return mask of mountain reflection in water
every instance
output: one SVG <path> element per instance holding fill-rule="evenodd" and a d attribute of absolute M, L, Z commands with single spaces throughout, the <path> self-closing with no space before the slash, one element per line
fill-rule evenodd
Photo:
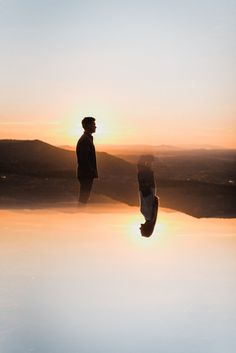
<path fill-rule="evenodd" d="M 0 351 L 6 353 L 44 352 L 57 353 L 117 353 L 141 353 L 145 352 L 152 353 L 197 353 L 201 352 L 232 353 L 236 351 L 235 320 L 236 260 L 236 238 L 235 233 L 236 219 L 196 219 L 181 213 L 160 209 L 157 225 L 152 237 L 147 239 L 140 236 L 139 225 L 143 220 L 138 208 L 114 205 L 92 206 L 82 209 L 73 208 L 42 210 L 1 210 L 0 257 L 0 273 L 1 277 L 0 300 L 1 315 L 0 320 Z"/>

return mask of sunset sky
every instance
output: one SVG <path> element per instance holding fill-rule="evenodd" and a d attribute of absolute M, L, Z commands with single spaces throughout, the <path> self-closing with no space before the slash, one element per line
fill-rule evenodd
<path fill-rule="evenodd" d="M 85 115 L 96 116 L 98 129 L 95 138 L 97 144 L 148 144 L 152 145 L 207 144 L 226 147 L 236 147 L 236 105 L 235 101 L 236 83 L 236 1 L 230 0 L 141 0 L 39 0 L 0 0 L 0 42 L 1 46 L 0 59 L 0 138 L 33 139 L 40 139 L 53 144 L 74 144 L 81 133 L 80 120 Z"/>

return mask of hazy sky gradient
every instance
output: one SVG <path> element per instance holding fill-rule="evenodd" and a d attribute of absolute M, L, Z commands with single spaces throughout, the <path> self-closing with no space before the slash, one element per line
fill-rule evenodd
<path fill-rule="evenodd" d="M 118 1 L 88 0 L 84 1 L 28 0 L 0 0 L 0 42 L 1 46 L 0 61 L 0 95 L 1 99 L 0 112 L 0 138 L 39 138 L 55 144 L 74 143 L 81 131 L 80 120 L 85 115 L 92 115 L 96 117 L 98 127 L 96 139 L 98 143 L 170 144 L 197 143 L 236 147 L 235 132 L 236 44 L 236 1 L 208 0 L 164 1 Z"/>

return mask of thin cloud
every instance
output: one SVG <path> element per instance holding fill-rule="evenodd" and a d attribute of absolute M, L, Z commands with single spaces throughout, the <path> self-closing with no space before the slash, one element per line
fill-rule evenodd
<path fill-rule="evenodd" d="M 10 121 L 6 122 L 6 121 L 4 122 L 0 122 L 0 125 L 58 125 L 61 123 L 57 122 L 44 122 L 28 121 Z"/>

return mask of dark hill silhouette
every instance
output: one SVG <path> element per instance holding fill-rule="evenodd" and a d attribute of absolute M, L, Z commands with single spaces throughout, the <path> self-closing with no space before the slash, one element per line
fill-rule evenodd
<path fill-rule="evenodd" d="M 59 201 L 76 201 L 76 196 L 78 185 L 76 178 L 76 161 L 75 152 L 56 147 L 38 140 L 0 140 L 0 205 L 13 205 L 17 203 L 35 204 Z M 162 158 L 161 162 L 156 171 L 158 179 L 158 194 L 161 199 L 161 206 L 175 209 L 197 217 L 236 217 L 235 203 L 236 191 L 234 184 L 226 185 L 217 185 L 213 182 L 204 182 L 194 179 L 198 173 L 197 161 L 207 167 L 209 159 L 207 161 L 198 157 L 194 159 L 189 152 L 187 156 L 175 159 L 173 155 L 168 159 Z M 115 200 L 131 205 L 138 205 L 138 187 L 136 171 L 136 164 L 108 154 L 104 152 L 97 152 L 99 179 L 94 186 L 94 192 L 101 195 L 107 196 Z M 218 165 L 212 156 L 212 164 L 216 170 Z"/>
<path fill-rule="evenodd" d="M 16 183 L 18 186 L 21 182 L 17 176 L 22 176 L 26 184 L 31 184 L 34 179 L 34 185 L 37 185 L 40 190 L 39 194 L 46 199 L 50 196 L 60 195 L 62 189 L 66 194 L 69 189 L 74 196 L 77 184 L 76 175 L 76 159 L 75 152 L 62 149 L 38 140 L 0 140 L 0 175 L 10 174 L 4 182 L 5 187 L 10 179 L 12 184 L 14 183 L 13 176 L 18 179 Z M 95 191 L 102 194 L 113 198 L 116 200 L 132 205 L 137 204 L 136 167 L 131 163 L 125 161 L 118 157 L 112 156 L 104 152 L 97 152 L 97 158 L 99 173 L 99 181 L 95 186 Z M 44 186 L 48 185 L 49 190 L 45 193 Z M 32 178 L 40 177 L 40 181 Z M 42 178 L 46 179 L 42 185 Z M 53 177 L 52 186 L 50 183 Z M 15 191 L 16 185 L 13 186 Z M 66 179 L 62 182 L 62 178 Z M 17 190 L 14 194 L 18 194 Z"/>
<path fill-rule="evenodd" d="M 59 148 L 39 140 L 0 140 L 0 144 L 1 160 L 4 159 L 8 162 L 15 163 L 30 163 L 34 162 L 47 164 L 52 166 L 59 165 L 62 161 L 65 162 L 67 167 L 72 165 L 72 161 L 73 157 L 70 151 Z M 60 167 L 64 167 L 63 165 Z"/>
<path fill-rule="evenodd" d="M 65 175 L 74 177 L 76 169 L 76 159 L 75 152 L 63 149 L 38 140 L 0 140 L 0 172 L 13 172 L 18 174 L 22 174 L 40 176 L 48 176 L 46 177 Z M 136 169 L 134 165 L 118 157 L 112 156 L 104 152 L 97 152 L 97 157 L 100 170 L 100 175 L 105 176 L 108 174 L 110 176 L 123 175 L 131 175 L 134 177 Z"/>

